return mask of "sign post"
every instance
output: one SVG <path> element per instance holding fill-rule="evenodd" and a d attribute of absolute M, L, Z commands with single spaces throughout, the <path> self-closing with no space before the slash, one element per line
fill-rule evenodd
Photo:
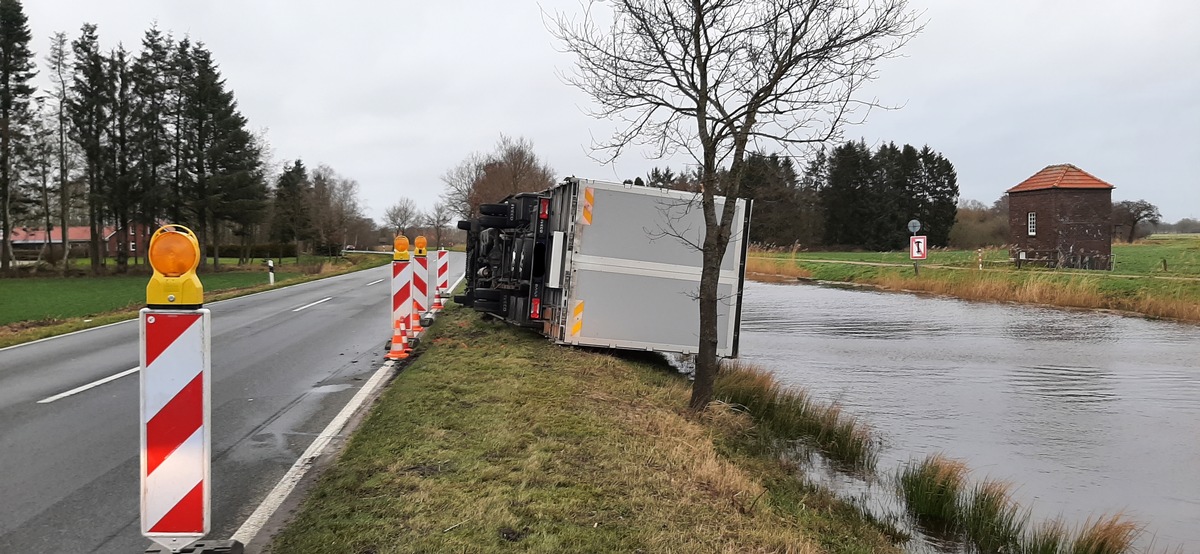
<path fill-rule="evenodd" d="M 919 220 L 913 219 L 908 222 L 907 227 L 912 236 L 910 238 L 910 257 L 913 261 L 914 270 L 914 274 L 919 276 L 919 265 L 918 260 L 923 260 L 927 258 L 928 245 L 926 236 L 919 236 L 915 234 L 921 230 L 922 225 Z"/>

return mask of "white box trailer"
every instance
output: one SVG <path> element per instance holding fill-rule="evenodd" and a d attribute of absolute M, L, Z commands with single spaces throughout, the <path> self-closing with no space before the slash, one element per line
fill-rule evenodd
<path fill-rule="evenodd" d="M 699 341 L 699 288 L 704 221 L 699 193 L 572 178 L 543 192 L 516 194 L 501 203 L 481 206 L 481 217 L 458 225 L 469 231 L 467 290 L 456 300 L 515 324 L 536 329 L 559 344 L 694 354 Z M 718 356 L 733 357 L 737 355 L 750 207 L 746 199 L 737 199 L 729 244 L 722 262 L 718 288 Z M 717 197 L 718 214 L 727 199 Z"/>

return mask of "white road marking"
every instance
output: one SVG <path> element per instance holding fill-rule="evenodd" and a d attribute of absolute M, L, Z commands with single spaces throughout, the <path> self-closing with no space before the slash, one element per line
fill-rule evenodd
<path fill-rule="evenodd" d="M 384 281 L 384 279 L 380 279 L 366 284 L 365 286 L 369 286 L 380 283 Z"/>
<path fill-rule="evenodd" d="M 76 388 L 67 391 L 38 401 L 37 404 L 48 404 L 74 395 L 99 386 L 137 372 L 141 369 L 139 366 Z"/>
<path fill-rule="evenodd" d="M 308 308 L 328 301 L 334 297 L 328 297 L 321 300 L 319 300 L 292 310 L 292 312 L 298 312 Z"/>
<path fill-rule="evenodd" d="M 316 438 L 231 538 L 248 545 L 283 502 L 288 497 L 332 440 L 337 437 L 353 415 L 361 406 L 383 383 L 393 367 L 393 361 L 387 361 L 381 367 L 355 395 L 350 401 Z"/>

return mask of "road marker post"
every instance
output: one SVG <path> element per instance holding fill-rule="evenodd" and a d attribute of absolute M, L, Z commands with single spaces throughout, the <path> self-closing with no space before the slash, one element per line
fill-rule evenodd
<path fill-rule="evenodd" d="M 273 286 L 275 283 L 275 278 L 274 263 L 272 259 L 268 259 L 267 264 L 269 276 L 269 285 Z"/>
<path fill-rule="evenodd" d="M 409 242 L 406 236 L 401 235 L 394 239 L 391 288 L 392 312 L 391 324 L 393 336 L 392 341 L 392 346 L 387 357 L 391 359 L 405 359 L 410 348 L 409 339 L 409 328 L 411 317 L 412 276 L 413 272 L 409 256 Z M 397 344 L 397 338 L 401 344 Z"/>
<path fill-rule="evenodd" d="M 141 531 L 144 536 L 172 552 L 180 552 L 205 536 L 211 530 L 211 377 L 210 373 L 211 313 L 203 307 L 203 287 L 195 272 L 201 255 L 195 233 L 183 226 L 166 224 L 152 235 L 146 252 L 154 273 L 146 288 L 147 304 L 139 313 L 140 379 L 140 508 Z M 241 544 L 233 541 L 218 541 L 222 544 L 241 549 Z"/>
<path fill-rule="evenodd" d="M 412 284 L 413 288 L 412 295 L 413 304 L 412 323 L 411 329 L 418 333 L 423 332 L 422 320 L 425 316 L 426 308 L 429 304 L 428 284 L 429 272 L 427 254 L 427 239 L 423 236 L 417 236 L 414 241 L 415 246 L 414 259 L 416 263 L 413 273 Z"/>

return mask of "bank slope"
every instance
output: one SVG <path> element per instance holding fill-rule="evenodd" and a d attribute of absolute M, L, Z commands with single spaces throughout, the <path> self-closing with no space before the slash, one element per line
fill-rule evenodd
<path fill-rule="evenodd" d="M 436 324 L 421 356 L 394 379 L 334 466 L 323 475 L 290 524 L 275 538 L 271 552 L 495 552 L 887 552 L 895 549 L 878 528 L 827 494 L 798 483 L 774 455 L 756 446 L 753 427 L 743 414 L 720 408 L 699 419 L 686 413 L 688 384 L 652 360 L 638 361 L 555 346 L 534 334 L 482 319 L 471 311 L 451 307 Z"/>

